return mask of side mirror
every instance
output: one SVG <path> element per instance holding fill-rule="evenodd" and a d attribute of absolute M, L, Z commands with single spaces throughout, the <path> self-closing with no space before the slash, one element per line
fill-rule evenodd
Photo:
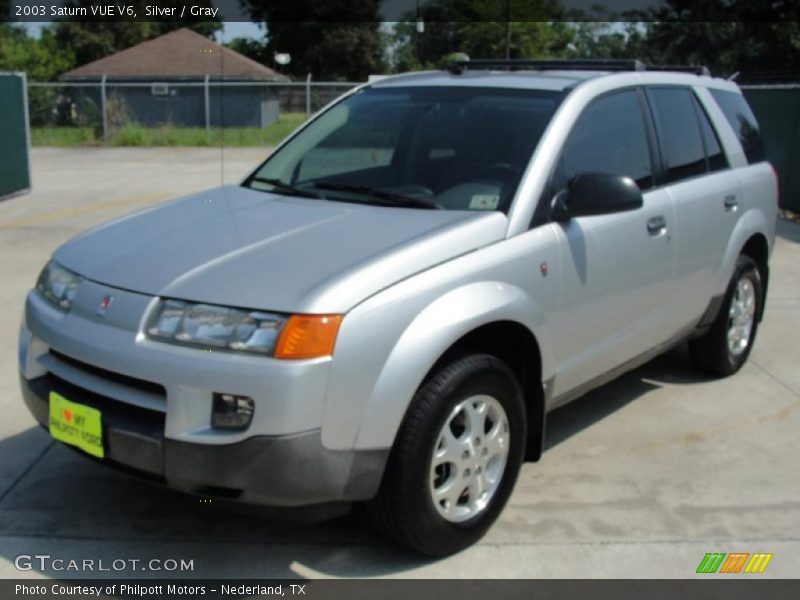
<path fill-rule="evenodd" d="M 567 189 L 560 192 L 552 199 L 551 214 L 554 220 L 567 220 L 573 217 L 599 215 L 634 210 L 643 207 L 643 198 L 642 193 L 635 182 L 629 177 L 605 173 L 596 173 L 587 172 L 576 175 L 571 181 Z"/>

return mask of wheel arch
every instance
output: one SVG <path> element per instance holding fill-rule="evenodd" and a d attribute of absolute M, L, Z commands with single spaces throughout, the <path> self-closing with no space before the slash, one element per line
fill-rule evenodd
<path fill-rule="evenodd" d="M 769 245 L 767 241 L 767 237 L 762 233 L 758 232 L 751 235 L 742 248 L 740 255 L 747 255 L 755 261 L 758 267 L 762 282 L 762 296 L 761 309 L 759 315 L 759 321 L 763 319 L 767 294 L 769 275 L 768 258 L 769 260 Z"/>
<path fill-rule="evenodd" d="M 529 328 L 519 322 L 511 320 L 499 320 L 483 324 L 466 333 L 452 344 L 439 358 L 425 376 L 423 383 L 436 373 L 440 368 L 462 356 L 475 353 L 489 354 L 502 361 L 513 371 L 523 391 L 525 402 L 527 420 L 526 461 L 537 461 L 541 455 L 544 441 L 545 409 L 545 397 L 542 382 L 542 360 L 540 347 L 535 335 Z"/>
<path fill-rule="evenodd" d="M 723 263 L 717 274 L 716 290 L 718 294 L 724 294 L 727 289 L 739 256 L 744 253 L 750 255 L 759 265 L 763 280 L 768 273 L 768 261 L 771 249 L 770 242 L 769 228 L 766 216 L 761 210 L 752 209 L 745 212 L 738 221 L 730 237 L 724 254 Z"/>

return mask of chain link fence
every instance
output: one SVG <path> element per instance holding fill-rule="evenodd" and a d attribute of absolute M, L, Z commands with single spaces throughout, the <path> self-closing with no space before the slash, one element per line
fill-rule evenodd
<path fill-rule="evenodd" d="M 189 133 L 203 145 L 203 133 L 209 143 L 216 143 L 225 132 L 236 132 L 232 139 L 273 141 L 276 135 L 286 134 L 309 116 L 359 84 L 354 82 L 223 82 L 207 80 L 203 81 L 97 82 L 28 82 L 30 120 L 35 144 L 48 146 L 48 140 L 59 146 L 59 141 L 86 143 L 118 142 L 122 145 L 147 145 L 135 143 L 137 136 L 144 141 L 153 137 L 153 130 L 168 131 L 173 137 Z"/>

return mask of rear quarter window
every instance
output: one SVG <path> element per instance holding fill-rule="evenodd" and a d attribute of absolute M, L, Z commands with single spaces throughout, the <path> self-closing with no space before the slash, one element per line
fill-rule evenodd
<path fill-rule="evenodd" d="M 718 171 L 729 167 L 726 156 L 723 152 L 716 133 L 704 109 L 700 104 L 696 97 L 693 96 L 694 103 L 700 124 L 707 156 L 709 171 Z"/>
<path fill-rule="evenodd" d="M 756 118 L 743 96 L 739 93 L 712 89 L 709 90 L 724 114 L 739 139 L 747 159 L 750 164 L 766 160 L 766 153 L 763 138 Z"/>

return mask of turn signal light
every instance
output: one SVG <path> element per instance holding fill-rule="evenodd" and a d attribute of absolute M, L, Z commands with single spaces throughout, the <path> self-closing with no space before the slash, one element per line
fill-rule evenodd
<path fill-rule="evenodd" d="M 332 354 L 339 327 L 342 319 L 342 315 L 292 315 L 284 326 L 276 345 L 274 357 L 280 359 L 304 359 L 328 356 Z"/>

